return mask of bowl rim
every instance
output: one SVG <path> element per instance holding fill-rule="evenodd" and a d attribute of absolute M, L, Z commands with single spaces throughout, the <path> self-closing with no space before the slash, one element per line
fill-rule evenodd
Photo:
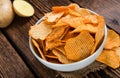
<path fill-rule="evenodd" d="M 84 62 L 90 59 L 91 57 L 95 56 L 96 54 L 99 53 L 98 55 L 100 54 L 102 51 L 100 52 L 97 50 L 104 49 L 102 48 L 105 45 L 105 42 L 107 37 L 107 26 L 106 26 L 106 23 L 104 27 L 106 28 L 104 29 L 104 37 L 102 43 L 100 45 L 98 49 L 96 49 L 96 51 L 92 54 L 84 59 L 79 61 L 77 61 L 72 63 L 68 63 L 68 64 L 57 64 L 57 63 L 52 63 L 42 59 L 34 50 L 33 48 L 33 45 L 32 46 L 31 37 L 29 36 L 29 46 L 32 53 L 39 60 L 46 63 L 46 64 L 49 64 L 49 65 L 57 65 L 57 66 L 69 66 L 69 65 L 75 65 L 75 64 L 78 64 L 82 62 Z M 35 25 L 39 24 L 43 19 L 45 16 L 41 17 L 36 23 Z M 88 9 L 87 10 L 90 11 L 91 13 L 93 13 L 93 14 L 98 14 L 96 12 L 94 12 Z M 97 52 L 98 51 L 98 52 Z M 97 56 L 98 57 L 98 56 Z M 95 61 L 95 60 L 94 61 Z"/>

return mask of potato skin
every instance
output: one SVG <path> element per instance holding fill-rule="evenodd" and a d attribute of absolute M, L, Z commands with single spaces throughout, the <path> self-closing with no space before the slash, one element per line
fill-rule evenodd
<path fill-rule="evenodd" d="M 12 5 L 12 2 L 9 0 L 1 0 L 0 3 L 0 17 L 1 15 L 0 20 L 0 28 L 4 28 L 8 26 L 12 21 L 14 17 L 14 13 Z"/>

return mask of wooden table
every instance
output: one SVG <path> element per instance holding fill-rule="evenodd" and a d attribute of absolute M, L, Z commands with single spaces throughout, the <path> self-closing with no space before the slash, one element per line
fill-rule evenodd
<path fill-rule="evenodd" d="M 4 29 L 0 29 L 0 78 L 59 78 L 57 77 L 61 78 L 61 76 L 56 74 L 58 73 L 57 72 L 50 69 L 41 64 L 33 55 L 30 50 L 28 42 L 29 37 L 28 36 L 28 31 L 31 25 L 33 25 L 45 14 L 43 13 L 49 12 L 51 11 L 51 7 L 57 5 L 67 5 L 71 3 L 76 3 L 80 5 L 82 7 L 84 7 L 94 11 L 104 16 L 105 18 L 106 23 L 108 26 L 109 27 L 115 30 L 116 30 L 116 32 L 120 33 L 120 0 L 28 0 L 28 2 L 32 4 L 35 10 L 35 12 L 34 16 L 27 18 L 23 18 L 16 15 L 13 21 L 10 26 Z M 119 68 L 115 70 L 108 67 L 106 69 L 96 72 L 88 74 L 88 77 L 91 78 L 107 78 L 112 77 L 116 78 L 120 77 L 120 68 Z"/>

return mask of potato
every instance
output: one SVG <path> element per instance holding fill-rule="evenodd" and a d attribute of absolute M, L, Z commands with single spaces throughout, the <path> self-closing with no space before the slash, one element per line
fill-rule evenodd
<path fill-rule="evenodd" d="M 10 0 L 0 0 L 0 28 L 4 28 L 8 26 L 12 21 L 14 17 L 14 12 L 12 8 L 12 4 Z"/>
<path fill-rule="evenodd" d="M 34 13 L 34 9 L 31 4 L 30 4 L 27 2 L 23 0 L 15 0 L 13 3 L 13 8 L 15 12 L 18 16 L 25 17 L 29 17 L 33 15 Z"/>

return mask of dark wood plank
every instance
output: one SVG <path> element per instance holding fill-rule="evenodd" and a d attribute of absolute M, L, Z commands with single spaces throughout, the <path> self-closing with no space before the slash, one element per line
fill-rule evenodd
<path fill-rule="evenodd" d="M 28 41 L 29 39 L 28 35 L 28 31 L 30 26 L 36 24 L 34 23 L 38 21 L 37 20 L 43 16 L 45 12 L 49 12 L 51 7 L 54 5 L 67 5 L 71 2 L 67 0 L 53 0 L 55 1 L 49 0 L 29 0 L 29 1 L 33 6 L 35 10 L 35 15 L 29 18 L 22 18 L 17 16 L 16 15 L 14 20 L 13 22 L 9 27 L 2 30 L 2 31 L 6 36 L 19 54 L 26 63 L 28 66 L 36 76 L 36 77 L 41 78 L 39 77 L 48 78 L 55 78 L 57 74 L 56 72 L 50 69 L 49 69 L 43 65 L 39 62 L 38 61 L 33 55 L 30 50 Z"/>
<path fill-rule="evenodd" d="M 112 78 L 120 78 L 119 76 L 118 76 L 113 72 L 107 68 L 103 70 L 104 72 Z"/>
<path fill-rule="evenodd" d="M 120 16 L 120 9 L 119 11 L 120 4 L 120 0 L 72 0 L 72 1 L 77 3 L 81 6 L 89 9 L 92 10 L 105 17 L 106 24 L 111 28 L 113 29 L 120 34 L 120 30 L 119 32 L 120 28 L 120 18 L 119 20 Z"/>
<path fill-rule="evenodd" d="M 34 78 L 34 77 L 30 71 L 22 60 L 14 49 L 13 47 L 12 49 L 12 47 L 2 33 L 0 31 L 0 78 Z"/>

